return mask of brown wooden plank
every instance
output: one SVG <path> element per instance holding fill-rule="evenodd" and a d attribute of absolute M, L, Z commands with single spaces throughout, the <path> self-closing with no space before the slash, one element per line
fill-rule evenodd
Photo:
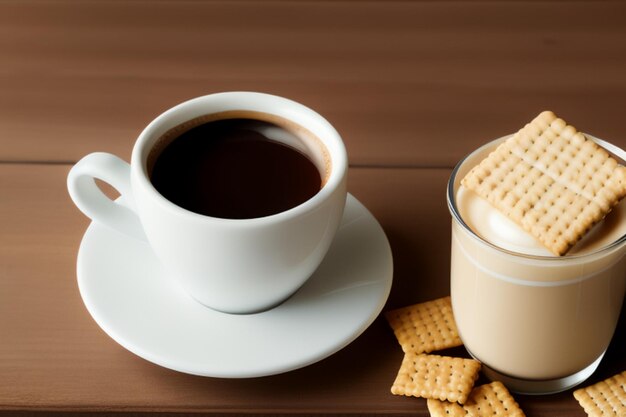
<path fill-rule="evenodd" d="M 626 148 L 626 131 L 622 115 L 626 98 L 626 4 L 622 2 L 282 2 L 223 1 L 207 2 L 81 2 L 1 1 L 0 7 L 0 160 L 68 161 L 95 150 L 112 151 L 127 159 L 136 135 L 158 113 L 185 99 L 211 92 L 230 90 L 259 90 L 287 96 L 315 108 L 335 124 L 346 140 L 353 165 L 451 166 L 473 148 L 486 141 L 514 131 L 540 111 L 549 107 L 582 129 Z"/>
<path fill-rule="evenodd" d="M 83 306 L 75 284 L 75 267 L 76 251 L 87 221 L 72 204 L 65 190 L 66 166 L 0 164 L 0 195 L 11 196 L 0 200 L 0 263 L 3 267 L 0 279 L 0 332 L 4 337 L 0 348 L 0 410 L 35 409 L 83 411 L 96 410 L 156 411 L 259 412 L 341 412 L 367 409 L 401 411 L 407 406 L 390 395 L 388 385 L 400 356 L 394 337 L 380 319 L 353 346 L 322 362 L 304 369 L 276 377 L 242 380 L 223 380 L 185 375 L 153 365 L 126 351 L 106 336 L 91 319 Z M 354 184 L 366 190 L 369 186 L 355 174 Z M 446 292 L 445 280 L 441 280 L 440 292 Z M 429 297 L 423 291 L 415 297 Z"/>
<path fill-rule="evenodd" d="M 623 20 L 626 4 L 618 2 L 279 2 L 140 2 L 0 2 L 0 161 L 69 161 L 95 150 L 112 151 L 127 159 L 136 134 L 158 113 L 184 99 L 209 92 L 240 89 L 265 91 L 293 98 L 324 113 L 345 137 L 353 166 L 425 166 L 445 169 L 351 169 L 350 190 L 371 209 L 386 230 L 394 252 L 395 280 L 388 309 L 448 293 L 449 219 L 443 193 L 450 166 L 480 143 L 514 130 L 544 108 L 551 108 L 582 129 L 626 148 L 626 128 L 621 124 L 626 88 L 626 27 Z M 88 221 L 69 202 L 64 186 L 68 165 L 0 164 L 0 303 L 0 415 L 14 415 L 16 410 L 93 413 L 195 412 L 244 414 L 313 414 L 428 415 L 423 400 L 390 396 L 389 388 L 402 354 L 381 318 L 349 347 L 316 365 L 275 377 L 235 381 L 193 377 L 157 367 L 125 351 L 99 329 L 83 307 L 75 283 L 76 249 Z M 568 392 L 559 395 L 517 398 L 528 416 L 585 416 Z M 602 365 L 589 382 L 600 380 L 626 368 L 626 313 Z"/>
<path fill-rule="evenodd" d="M 0 215 L 0 336 L 0 411 L 9 416 L 16 410 L 62 412 L 193 412 L 271 415 L 280 413 L 299 414 L 428 415 L 424 400 L 396 397 L 388 392 L 403 355 L 386 323 L 380 318 L 360 337 L 345 349 L 318 363 L 296 371 L 273 377 L 233 380 L 196 377 L 168 370 L 149 363 L 124 350 L 101 331 L 84 308 L 76 286 L 75 271 L 76 250 L 88 222 L 71 203 L 65 189 L 65 178 L 70 166 L 54 165 L 0 164 Z M 386 309 L 448 295 L 450 217 L 446 207 L 444 191 L 450 169 L 351 169 L 348 188 L 378 219 L 387 233 L 394 255 L 394 285 Z M 542 397 L 517 397 L 528 416 L 585 416 L 569 392 Z M 626 366 L 623 352 L 626 347 L 626 324 L 623 318 L 609 352 L 593 380 L 604 378 Z M 452 353 L 464 355 L 462 348 Z"/>

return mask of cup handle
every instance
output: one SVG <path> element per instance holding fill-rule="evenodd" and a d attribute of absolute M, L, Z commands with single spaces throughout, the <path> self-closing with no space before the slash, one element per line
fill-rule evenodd
<path fill-rule="evenodd" d="M 86 216 L 95 221 L 132 237 L 146 241 L 145 233 L 138 216 L 133 207 L 133 197 L 130 182 L 130 165 L 116 156 L 108 153 L 96 152 L 86 156 L 73 166 L 68 175 L 67 184 L 70 196 L 75 204 Z M 96 178 L 109 184 L 117 190 L 123 198 L 119 201 L 114 201 L 105 195 L 95 182 Z"/>

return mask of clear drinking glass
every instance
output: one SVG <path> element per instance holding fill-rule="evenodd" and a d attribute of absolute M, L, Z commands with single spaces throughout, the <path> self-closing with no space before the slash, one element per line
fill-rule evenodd
<path fill-rule="evenodd" d="M 470 169 L 507 137 L 490 142 L 460 161 L 453 171 L 447 189 L 448 206 L 452 216 L 451 269 L 451 292 L 453 309 L 460 336 L 470 354 L 483 363 L 483 371 L 488 378 L 501 381 L 512 391 L 531 394 L 552 393 L 568 389 L 587 379 L 597 368 L 613 336 L 626 290 L 626 235 L 591 253 L 558 257 L 525 255 L 500 248 L 482 238 L 469 228 L 459 213 L 456 197 L 460 181 Z M 626 153 L 612 144 L 593 138 L 603 147 L 619 159 L 625 160 Z"/>

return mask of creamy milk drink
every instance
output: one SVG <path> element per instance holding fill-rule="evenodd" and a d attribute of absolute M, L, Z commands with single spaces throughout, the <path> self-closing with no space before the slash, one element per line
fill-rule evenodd
<path fill-rule="evenodd" d="M 626 200 L 622 201 L 563 256 L 555 256 L 532 236 L 478 195 L 461 185 L 461 179 L 494 149 L 507 138 L 502 138 L 479 148 L 459 163 L 453 172 L 447 190 L 448 205 L 452 215 L 451 272 L 451 291 L 454 313 L 460 335 L 469 353 L 483 363 L 484 372 L 489 378 L 502 381 L 513 391 L 528 393 L 547 393 L 565 390 L 581 382 L 591 375 L 603 357 L 616 327 L 626 288 Z M 605 142 L 595 140 L 617 159 L 625 159 L 623 151 Z"/>

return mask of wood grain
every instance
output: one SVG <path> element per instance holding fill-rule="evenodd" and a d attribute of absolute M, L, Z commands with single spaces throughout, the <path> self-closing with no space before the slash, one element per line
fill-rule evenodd
<path fill-rule="evenodd" d="M 4 335 L 0 349 L 0 409 L 41 409 L 81 411 L 89 410 L 184 411 L 293 412 L 309 408 L 316 412 L 355 412 L 362 409 L 404 411 L 417 405 L 396 400 L 388 391 L 402 353 L 385 323 L 381 318 L 359 339 L 343 351 L 318 364 L 280 376 L 245 380 L 224 380 L 189 376 L 152 365 L 121 348 L 101 331 L 82 305 L 75 278 L 76 251 L 87 222 L 70 201 L 65 188 L 66 166 L 16 165 L 0 165 L 0 195 L 10 195 L 11 199 L 0 199 L 0 263 L 3 267 L 0 279 L 0 334 Z M 438 216 L 406 226 L 400 220 L 407 211 L 425 216 L 432 210 L 432 205 L 422 205 L 416 194 L 408 193 L 399 201 L 393 190 L 417 187 L 440 188 L 445 182 L 448 171 L 396 171 L 357 169 L 351 172 L 351 191 L 372 210 L 387 230 L 394 250 L 423 239 L 420 231 L 425 224 L 432 234 L 441 229 L 447 237 L 448 215 L 441 209 Z M 448 292 L 444 258 L 424 253 L 420 256 L 396 257 L 395 269 L 408 273 L 405 286 L 396 286 L 390 302 L 394 305 L 412 300 L 425 300 Z M 445 254 L 448 243 L 444 237 L 431 251 Z M 376 204 L 380 196 L 396 200 L 397 205 Z M 424 271 L 440 271 L 429 275 L 415 272 L 422 267 Z"/>
<path fill-rule="evenodd" d="M 184 100 L 207 93 L 232 90 L 254 90 L 283 95 L 311 106 L 329 119 L 344 136 L 353 165 L 451 166 L 480 143 L 515 131 L 542 110 L 551 109 L 584 130 L 626 148 L 626 130 L 622 116 L 626 94 L 626 4 L 621 2 L 275 2 L 129 2 L 25 1 L 0 4 L 0 160 L 74 161 L 89 151 L 105 150 L 127 158 L 135 138 L 147 123 L 163 111 Z"/>
<path fill-rule="evenodd" d="M 364 412 L 370 415 L 404 414 L 427 415 L 424 400 L 393 397 L 388 390 L 401 360 L 401 351 L 386 323 L 381 317 L 360 337 L 348 347 L 322 362 L 283 375 L 245 380 L 228 380 L 190 376 L 165 369 L 149 363 L 123 349 L 101 331 L 82 305 L 75 278 L 76 251 L 87 221 L 71 203 L 64 187 L 68 165 L 0 165 L 0 195 L 11 195 L 10 199 L 0 199 L 0 333 L 4 337 L 0 347 L 0 410 L 61 410 L 86 413 L 100 411 L 247 413 L 272 414 L 326 413 L 335 414 Z M 372 211 L 388 234 L 394 255 L 395 283 L 386 309 L 435 298 L 448 293 L 449 217 L 443 199 L 423 199 L 417 191 L 433 196 L 441 194 L 450 172 L 446 169 L 355 169 L 350 172 L 350 191 Z M 555 396 L 517 398 L 530 416 L 555 415 L 584 416 L 569 392 Z M 622 353 L 626 345 L 623 321 L 597 379 L 607 375 L 617 366 L 626 366 Z"/>
<path fill-rule="evenodd" d="M 297 371 L 266 378 L 227 380 L 189 376 L 155 366 L 121 348 L 94 323 L 82 303 L 76 284 L 76 251 L 88 222 L 70 202 L 64 181 L 72 163 L 91 151 L 110 151 L 128 160 L 135 137 L 156 115 L 185 99 L 217 91 L 254 90 L 286 96 L 316 109 L 338 128 L 346 143 L 351 163 L 349 190 L 381 221 L 394 253 L 394 284 L 386 308 L 393 308 L 449 294 L 450 217 L 445 203 L 445 186 L 452 167 L 461 157 L 485 141 L 513 132 L 543 109 L 551 109 L 580 129 L 626 148 L 626 126 L 623 121 L 626 90 L 626 2 L 443 1 L 264 1 L 45 1 L 0 1 L 0 416 L 52 415 L 179 416 L 193 414 L 220 415 L 428 415 L 424 400 L 391 396 L 389 390 L 403 354 L 381 317 L 351 345 L 323 361 Z M 528 417 L 581 417 L 585 415 L 569 392 L 541 397 L 515 396 Z M 590 384 L 626 368 L 626 316 L 623 311 L 613 342 Z M 452 353 L 466 356 L 462 347 Z"/>

